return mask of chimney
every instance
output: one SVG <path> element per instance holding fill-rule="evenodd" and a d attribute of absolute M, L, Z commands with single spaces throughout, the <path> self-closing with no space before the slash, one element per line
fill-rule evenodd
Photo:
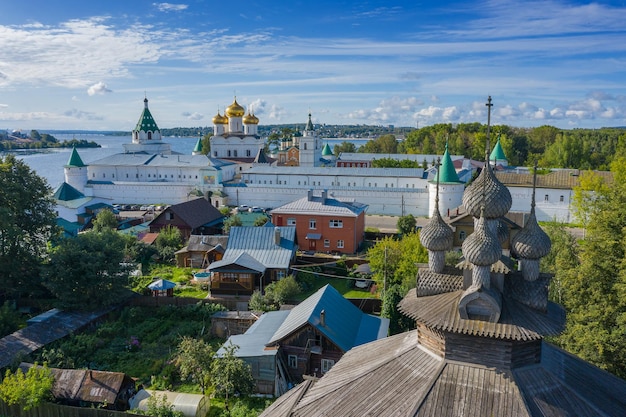
<path fill-rule="evenodd" d="M 321 326 L 325 326 L 326 325 L 325 320 L 325 310 L 322 310 L 320 313 L 320 324 Z"/>
<path fill-rule="evenodd" d="M 325 205 L 326 203 L 327 195 L 328 193 L 326 189 L 325 188 L 322 192 L 321 197 L 321 201 L 322 205 Z"/>
<path fill-rule="evenodd" d="M 280 245 L 281 237 L 280 229 L 277 227 L 275 227 L 274 232 L 274 242 L 276 245 Z"/>
<path fill-rule="evenodd" d="M 312 201 L 313 197 L 313 191 L 314 190 L 310 189 L 308 191 L 307 197 L 307 201 Z"/>

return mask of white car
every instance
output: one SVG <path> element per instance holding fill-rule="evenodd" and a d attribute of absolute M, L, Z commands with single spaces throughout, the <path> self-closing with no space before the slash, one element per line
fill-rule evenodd
<path fill-rule="evenodd" d="M 360 279 L 355 281 L 355 287 L 359 288 L 364 289 L 368 288 L 371 284 L 372 282 L 372 280 L 366 279 Z"/>
<path fill-rule="evenodd" d="M 239 206 L 238 209 L 239 212 L 244 212 L 249 210 L 249 206 L 244 204 L 243 204 Z"/>
<path fill-rule="evenodd" d="M 261 209 L 263 208 L 261 208 L 257 206 L 254 206 L 249 209 L 249 212 L 256 213 L 264 211 Z"/>

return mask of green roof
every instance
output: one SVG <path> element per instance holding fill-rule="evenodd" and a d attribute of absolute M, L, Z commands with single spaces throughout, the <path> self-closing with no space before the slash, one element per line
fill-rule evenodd
<path fill-rule="evenodd" d="M 495 146 L 494 146 L 493 150 L 490 155 L 489 159 L 490 161 L 499 160 L 507 160 L 507 159 L 503 150 L 500 143 L 500 136 L 498 136 L 498 139 Z"/>
<path fill-rule="evenodd" d="M 332 156 L 333 154 L 333 152 L 327 142 L 323 148 L 322 153 L 323 156 Z"/>
<path fill-rule="evenodd" d="M 202 152 L 202 141 L 200 137 L 197 142 L 193 151 L 194 152 Z"/>
<path fill-rule="evenodd" d="M 74 147 L 71 154 L 67 164 L 66 163 L 65 167 L 84 167 L 86 166 L 83 162 L 78 153 L 75 147 Z"/>
<path fill-rule="evenodd" d="M 460 183 L 458 176 L 455 169 L 446 145 L 446 149 L 442 157 L 441 164 L 432 182 L 436 182 L 438 179 L 440 183 Z"/>
<path fill-rule="evenodd" d="M 56 191 L 53 195 L 53 199 L 60 201 L 70 201 L 85 197 L 84 194 L 79 191 L 75 188 L 68 184 L 64 182 Z"/>
<path fill-rule="evenodd" d="M 148 106 L 148 102 L 147 97 L 144 101 L 144 109 L 136 126 L 135 131 L 143 131 L 147 132 L 150 131 L 154 132 L 159 130 L 159 129 L 150 112 Z"/>

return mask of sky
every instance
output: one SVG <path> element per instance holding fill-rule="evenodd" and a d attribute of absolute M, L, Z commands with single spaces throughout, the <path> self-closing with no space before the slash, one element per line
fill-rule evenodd
<path fill-rule="evenodd" d="M 310 112 L 315 123 L 422 127 L 439 123 L 487 123 L 487 96 L 493 97 L 491 123 L 523 127 L 550 125 L 565 129 L 626 126 L 626 1 L 529 0 L 441 1 L 245 0 L 240 2 L 191 0 L 169 3 L 139 0 L 3 0 L 0 4 L 0 130 L 133 130 L 141 113 L 145 96 L 160 128 L 212 126 L 212 118 L 236 100 L 266 124 L 305 123 Z"/>

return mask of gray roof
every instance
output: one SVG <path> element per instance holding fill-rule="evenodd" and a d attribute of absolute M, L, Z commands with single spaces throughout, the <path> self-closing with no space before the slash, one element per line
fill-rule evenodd
<path fill-rule="evenodd" d="M 312 196 L 311 198 L 307 197 L 288 203 L 271 211 L 270 214 L 310 214 L 349 217 L 357 217 L 366 210 L 368 205 L 356 202 L 341 201 L 330 197 L 323 198 L 320 196 Z"/>
<path fill-rule="evenodd" d="M 418 345 L 416 331 L 411 331 L 356 347 L 343 356 L 322 379 L 314 381 L 308 380 L 281 397 L 261 414 L 262 417 L 305 416 L 426 416 L 448 417 L 457 416 L 537 416 L 554 417 L 577 416 L 623 416 L 626 408 L 626 382 L 563 351 L 543 342 L 541 364 L 508 370 L 443 359 L 431 354 Z"/>
<path fill-rule="evenodd" d="M 425 160 L 429 163 L 437 160 L 441 155 L 423 154 L 412 154 L 368 153 L 353 153 L 345 152 L 340 154 L 338 159 L 344 161 L 370 161 L 376 159 L 381 159 L 386 158 L 398 160 L 409 160 L 421 163 Z M 451 155 L 451 159 L 455 160 L 458 159 L 464 159 L 464 155 Z"/>
<path fill-rule="evenodd" d="M 386 337 L 389 325 L 389 319 L 372 316 L 364 313 L 346 299 L 334 288 L 327 284 L 291 310 L 289 315 L 269 341 L 268 345 L 279 343 L 283 339 L 287 337 L 307 323 L 314 327 L 345 352 L 354 347 L 381 338 Z M 325 311 L 325 325 L 320 322 L 321 311 Z"/>
<path fill-rule="evenodd" d="M 231 343 L 239 347 L 236 352 L 237 357 L 275 356 L 278 350 L 271 348 L 267 349 L 265 345 L 280 326 L 289 314 L 289 310 L 265 312 L 244 334 L 230 336 L 226 342 L 225 345 Z M 224 345 L 217 351 L 217 356 L 224 355 Z"/>
<path fill-rule="evenodd" d="M 259 267 L 268 268 L 285 269 L 289 267 L 297 248 L 295 244 L 295 226 L 287 226 L 275 228 L 269 227 L 238 226 L 230 228 L 228 246 L 221 261 L 213 262 L 209 267 L 209 271 L 222 267 L 233 264 L 249 267 L 257 271 Z M 280 244 L 275 244 L 275 229 L 280 230 Z"/>
<path fill-rule="evenodd" d="M 137 166 L 139 165 L 157 167 L 172 167 L 176 168 L 181 166 L 199 168 L 214 168 L 219 170 L 223 165 L 230 165 L 233 163 L 201 155 L 174 154 L 170 155 L 135 153 L 117 153 L 89 163 L 88 165 L 93 166 L 99 165 L 104 166 Z"/>
<path fill-rule="evenodd" d="M 258 165 L 251 168 L 242 173 L 242 175 L 253 174 L 269 174 L 292 175 L 309 175 L 313 176 L 318 175 L 348 177 L 361 177 L 365 176 L 378 177 L 398 177 L 423 178 L 423 168 L 349 168 L 351 169 L 332 167 L 323 167 L 279 166 Z"/>

